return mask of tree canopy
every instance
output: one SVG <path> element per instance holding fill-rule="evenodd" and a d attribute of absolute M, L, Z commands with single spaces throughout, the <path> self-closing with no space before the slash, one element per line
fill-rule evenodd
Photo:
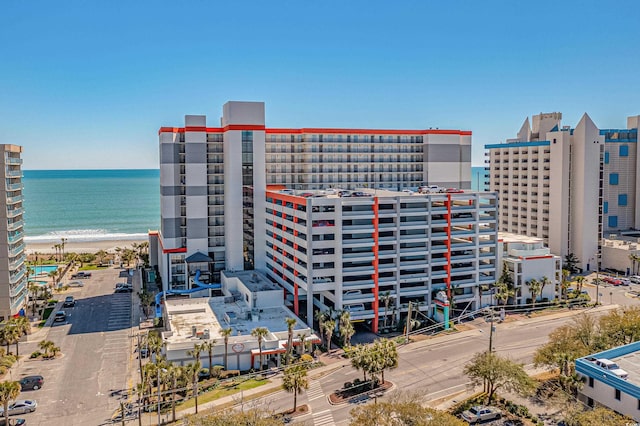
<path fill-rule="evenodd" d="M 472 383 L 476 386 L 486 383 L 487 389 L 487 400 L 491 401 L 495 393 L 498 389 L 502 389 L 507 392 L 515 392 L 522 395 L 529 395 L 535 388 L 535 383 L 524 370 L 522 365 L 516 363 L 493 352 L 484 352 L 476 353 L 470 362 L 465 366 L 464 373 L 471 379 Z"/>
<path fill-rule="evenodd" d="M 413 425 L 417 426 L 428 425 L 451 426 L 465 426 L 467 423 L 445 412 L 422 406 L 421 400 L 419 394 L 409 394 L 401 393 L 393 396 L 388 400 L 384 401 L 379 401 L 375 404 L 360 405 L 351 410 L 350 426 L 355 426 L 375 424 L 377 426 L 394 426 Z"/>

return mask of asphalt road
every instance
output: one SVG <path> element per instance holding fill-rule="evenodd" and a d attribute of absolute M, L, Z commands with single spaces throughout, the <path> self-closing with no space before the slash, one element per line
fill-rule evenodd
<path fill-rule="evenodd" d="M 385 374 L 385 378 L 393 382 L 399 390 L 417 392 L 424 396 L 425 401 L 433 400 L 465 390 L 469 381 L 463 373 L 464 366 L 476 352 L 487 350 L 489 342 L 490 324 L 475 320 L 476 329 L 457 335 L 448 336 L 404 346 L 399 349 L 400 355 L 399 368 L 392 370 Z M 497 324 L 493 339 L 494 348 L 499 354 L 526 365 L 531 365 L 534 350 L 547 342 L 549 333 L 556 328 L 571 321 L 571 316 L 563 317 L 549 316 L 508 322 Z M 312 380 L 310 388 L 306 393 L 298 397 L 298 404 L 310 404 L 312 413 L 296 419 L 295 423 L 310 424 L 317 426 L 346 425 L 349 421 L 349 413 L 357 403 L 373 403 L 373 398 L 337 406 L 328 405 L 326 396 L 343 386 L 344 382 L 362 378 L 362 373 L 347 366 L 317 380 Z M 629 287 L 601 287 L 600 292 L 608 296 L 601 302 L 608 306 L 611 301 L 621 306 L 640 304 L 640 300 L 628 295 Z M 259 404 L 276 411 L 292 408 L 292 395 L 283 392 L 279 392 L 262 399 Z M 595 287 L 584 287 L 595 296 Z M 576 310 L 576 314 L 590 311 Z M 606 314 L 606 310 L 594 315 Z"/>
<path fill-rule="evenodd" d="M 118 276 L 124 271 L 119 269 L 94 271 L 91 279 L 84 280 L 84 287 L 74 289 L 60 296 L 60 301 L 67 295 L 72 295 L 78 300 L 74 308 L 64 308 L 68 315 L 67 324 L 58 323 L 52 326 L 46 337 L 61 348 L 62 357 L 48 361 L 25 361 L 18 372 L 20 377 L 32 374 L 41 374 L 45 381 L 43 388 L 36 391 L 26 391 L 21 394 L 22 399 L 36 399 L 38 403 L 37 411 L 23 416 L 29 425 L 99 425 L 110 419 L 127 387 L 128 373 L 131 369 L 132 342 L 129 336 L 132 323 L 132 293 L 114 294 L 114 283 L 124 281 Z M 36 349 L 37 342 L 22 345 L 30 352 Z"/>

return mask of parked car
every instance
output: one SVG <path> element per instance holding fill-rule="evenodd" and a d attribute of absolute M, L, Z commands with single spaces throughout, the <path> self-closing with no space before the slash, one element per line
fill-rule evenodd
<path fill-rule="evenodd" d="M 73 296 L 67 296 L 64 301 L 63 306 L 64 307 L 74 307 L 76 303 L 76 302 Z"/>
<path fill-rule="evenodd" d="M 116 293 L 123 293 L 132 292 L 133 290 L 133 288 L 131 284 L 125 283 L 119 283 L 116 285 L 115 292 Z"/>
<path fill-rule="evenodd" d="M 26 420 L 22 418 L 10 418 L 9 421 L 8 426 L 21 426 L 26 424 Z M 0 426 L 7 426 L 7 422 L 6 424 L 3 416 L 1 419 L 0 417 Z"/>
<path fill-rule="evenodd" d="M 469 410 L 465 410 L 461 415 L 462 419 L 472 424 L 489 420 L 499 419 L 502 415 L 501 411 L 494 407 L 488 406 L 472 406 Z"/>
<path fill-rule="evenodd" d="M 84 285 L 85 284 L 80 281 L 74 280 L 76 281 L 71 281 L 66 284 L 70 287 L 83 287 Z"/>
<path fill-rule="evenodd" d="M 637 284 L 640 284 L 640 276 L 636 275 L 633 275 L 629 277 L 630 282 Z"/>
<path fill-rule="evenodd" d="M 600 359 L 596 359 L 595 362 L 596 365 L 610 372 L 618 377 L 626 380 L 628 377 L 628 373 L 624 370 L 619 367 L 616 363 L 608 359 L 602 358 Z"/>
<path fill-rule="evenodd" d="M 91 272 L 81 271 L 74 274 L 71 277 L 71 279 L 76 279 L 80 278 L 85 279 L 91 278 L 92 275 Z"/>
<path fill-rule="evenodd" d="M 54 322 L 65 322 L 66 320 L 66 312 L 64 311 L 59 311 L 55 313 Z"/>
<path fill-rule="evenodd" d="M 19 380 L 21 387 L 21 391 L 30 390 L 37 390 L 41 388 L 44 384 L 44 380 L 43 376 L 37 375 L 27 376 Z"/>
<path fill-rule="evenodd" d="M 35 411 L 37 407 L 37 402 L 34 400 L 18 400 L 8 406 L 8 413 L 10 416 L 20 414 L 30 413 Z M 4 416 L 4 408 L 0 406 L 0 416 Z"/>

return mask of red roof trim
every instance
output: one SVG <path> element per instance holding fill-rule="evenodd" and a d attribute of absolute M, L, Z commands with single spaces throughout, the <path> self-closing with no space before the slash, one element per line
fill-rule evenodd
<path fill-rule="evenodd" d="M 153 235 L 157 236 L 161 246 L 163 253 L 186 253 L 188 249 L 184 248 L 173 248 L 165 249 L 164 247 L 162 235 L 157 231 L 150 231 L 149 230 L 148 235 Z"/>
<path fill-rule="evenodd" d="M 296 134 L 311 133 L 334 134 L 356 134 L 379 135 L 415 135 L 436 134 L 459 135 L 472 135 L 472 131 L 452 130 L 429 129 L 427 130 L 404 130 L 382 129 L 351 129 L 329 128 L 302 128 L 298 129 L 280 128 L 268 128 L 264 130 L 269 134 L 273 133 L 278 134 Z"/>
<path fill-rule="evenodd" d="M 530 256 L 524 257 L 524 259 L 529 260 L 542 259 L 546 259 L 554 257 L 551 255 L 544 255 L 542 256 Z"/>
<path fill-rule="evenodd" d="M 161 127 L 157 134 L 166 133 L 183 133 L 186 131 L 194 131 L 212 133 L 221 133 L 233 130 L 253 130 L 258 131 L 263 130 L 268 134 L 310 134 L 314 133 L 321 134 L 355 134 L 378 135 L 427 135 L 431 134 L 438 135 L 449 135 L 472 136 L 472 131 L 431 129 L 425 130 L 407 130 L 373 129 L 349 129 L 327 128 L 301 128 L 297 129 L 283 128 L 267 128 L 262 125 L 244 125 L 241 124 L 215 128 L 211 127 Z"/>

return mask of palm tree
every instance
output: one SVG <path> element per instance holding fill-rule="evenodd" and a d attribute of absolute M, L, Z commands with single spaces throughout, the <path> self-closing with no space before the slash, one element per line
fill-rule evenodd
<path fill-rule="evenodd" d="M 42 340 L 44 341 L 39 342 L 38 347 L 43 351 L 43 355 L 46 359 L 48 357 L 52 347 L 55 345 L 54 342 L 46 340 Z"/>
<path fill-rule="evenodd" d="M 567 291 L 569 287 L 570 283 L 569 281 L 570 271 L 566 269 L 562 269 L 561 288 L 561 294 L 564 295 L 565 301 L 566 303 L 568 296 Z"/>
<path fill-rule="evenodd" d="M 349 311 L 343 311 L 339 318 L 339 326 L 338 324 L 340 336 L 342 337 L 344 346 L 350 346 L 350 340 L 354 333 L 355 335 L 355 330 L 351 321 Z M 386 321 L 386 315 L 385 317 L 385 323 Z"/>
<path fill-rule="evenodd" d="M 99 264 L 102 264 L 104 259 L 107 255 L 107 252 L 104 250 L 99 250 L 99 251 L 95 253 L 97 260 Z"/>
<path fill-rule="evenodd" d="M 550 279 L 548 277 L 544 276 L 541 278 L 540 285 L 541 283 L 540 291 L 540 295 L 542 298 L 543 291 L 545 286 L 551 283 Z"/>
<path fill-rule="evenodd" d="M 301 343 L 302 351 L 301 355 L 304 355 L 306 352 L 306 340 L 307 334 L 303 332 L 297 334 L 297 339 L 299 339 Z"/>
<path fill-rule="evenodd" d="M 30 294 L 31 301 L 32 307 L 32 315 L 35 315 L 36 311 L 37 301 L 37 297 L 40 289 L 39 285 L 32 282 L 28 284 L 28 290 Z"/>
<path fill-rule="evenodd" d="M 286 356 L 286 363 L 290 365 L 291 361 L 293 348 L 293 339 L 294 327 L 297 323 L 297 320 L 295 318 L 287 317 L 285 320 L 287 327 L 288 335 Z"/>
<path fill-rule="evenodd" d="M 219 333 L 223 336 L 224 340 L 224 347 L 225 345 L 224 352 L 225 352 L 224 357 L 225 370 L 228 370 L 228 344 L 229 338 L 232 334 L 233 332 L 232 328 L 222 328 Z"/>
<path fill-rule="evenodd" d="M 503 306 L 507 304 L 507 303 L 510 298 L 515 296 L 515 290 L 510 288 L 507 283 L 497 282 L 494 286 L 494 297 L 498 302 L 502 302 Z"/>
<path fill-rule="evenodd" d="M 380 295 L 380 299 L 383 303 L 385 308 L 384 313 L 383 328 L 386 328 L 387 326 L 388 309 L 391 298 L 391 296 L 390 291 L 387 290 Z"/>
<path fill-rule="evenodd" d="M 262 344 L 265 337 L 269 334 L 269 330 L 265 327 L 255 327 L 251 332 L 252 336 L 257 338 L 259 347 L 259 354 L 260 370 L 264 369 L 263 368 L 262 349 Z"/>
<path fill-rule="evenodd" d="M 2 330 L 2 336 L 6 344 L 7 348 L 7 353 L 9 353 L 9 348 L 10 344 L 16 344 L 16 356 L 20 355 L 17 353 L 18 349 L 18 342 L 21 336 L 19 331 L 12 323 L 8 323 Z"/>
<path fill-rule="evenodd" d="M 326 318 L 326 313 L 319 310 L 316 310 L 314 314 L 314 319 L 319 322 L 318 323 L 318 328 L 320 335 L 320 340 L 322 341 L 324 337 L 323 329 L 323 323 Z"/>
<path fill-rule="evenodd" d="M 199 362 L 200 360 L 201 353 L 204 349 L 203 345 L 196 343 L 195 342 L 193 350 L 191 350 L 187 351 L 187 354 L 193 356 L 195 362 Z"/>
<path fill-rule="evenodd" d="M 16 381 L 6 381 L 4 382 L 0 382 L 0 402 L 3 404 L 4 410 L 5 425 L 9 425 L 9 417 L 8 406 L 10 401 L 15 399 L 19 396 L 21 389 L 20 383 Z"/>
<path fill-rule="evenodd" d="M 286 392 L 292 392 L 294 396 L 293 412 L 296 412 L 297 408 L 297 395 L 310 386 L 307 377 L 307 371 L 306 366 L 300 364 L 296 364 L 285 368 L 284 373 L 282 386 Z"/>
<path fill-rule="evenodd" d="M 146 345 L 149 349 L 150 353 L 154 354 L 157 358 L 161 353 L 164 345 L 162 339 L 159 334 L 155 333 L 148 333 L 145 338 L 146 342 L 145 341 Z"/>
<path fill-rule="evenodd" d="M 532 308 L 535 309 L 535 306 L 536 300 L 540 292 L 541 287 L 541 283 L 537 279 L 533 278 L 526 283 L 529 288 L 532 300 Z"/>
<path fill-rule="evenodd" d="M 212 340 L 205 341 L 200 345 L 201 349 L 206 352 L 208 353 L 208 357 L 209 363 L 208 365 L 209 369 L 209 377 L 211 377 L 212 373 L 212 363 L 213 351 L 215 347 L 216 341 L 217 343 L 216 339 L 210 339 Z"/>
<path fill-rule="evenodd" d="M 197 362 L 187 364 L 185 367 L 185 371 L 188 378 L 192 381 L 193 387 L 193 394 L 195 401 L 195 413 L 198 414 L 198 373 L 200 372 L 201 366 L 200 361 L 195 361 Z"/>
<path fill-rule="evenodd" d="M 328 319 L 324 321 L 323 325 L 324 331 L 326 335 L 327 341 L 327 348 L 329 354 L 331 351 L 331 341 L 335 327 L 336 327 L 336 321 L 333 319 Z"/>
<path fill-rule="evenodd" d="M 172 404 L 172 423 L 176 421 L 175 399 L 175 395 L 177 387 L 177 381 L 183 377 L 185 373 L 183 367 L 171 364 L 169 364 L 168 372 L 169 370 L 169 376 L 172 380 L 172 388 L 171 392 Z"/>
<path fill-rule="evenodd" d="M 57 284 L 57 278 L 59 273 L 57 269 L 56 270 L 52 270 L 48 275 L 49 278 L 52 278 L 54 286 Z"/>
<path fill-rule="evenodd" d="M 579 294 L 582 290 L 585 279 L 585 277 L 583 276 L 577 276 L 575 280 L 577 284 L 577 290 Z"/>

